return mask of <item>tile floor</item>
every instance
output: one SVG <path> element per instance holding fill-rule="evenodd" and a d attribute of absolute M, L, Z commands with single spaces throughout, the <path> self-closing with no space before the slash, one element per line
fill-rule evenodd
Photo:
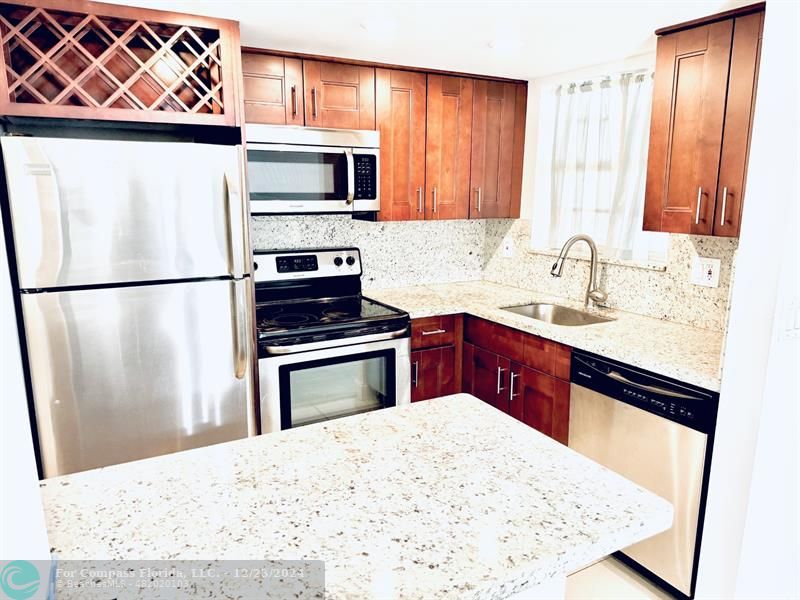
<path fill-rule="evenodd" d="M 573 574 L 567 578 L 566 595 L 566 600 L 673 600 L 673 596 L 657 587 L 613 557 L 609 557 Z"/>

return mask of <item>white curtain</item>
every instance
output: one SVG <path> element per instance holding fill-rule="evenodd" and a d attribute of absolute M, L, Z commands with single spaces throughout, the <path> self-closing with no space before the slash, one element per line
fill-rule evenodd
<path fill-rule="evenodd" d="M 666 253 L 666 236 L 642 232 L 642 224 L 652 83 L 652 70 L 557 86 L 552 103 L 542 103 L 543 108 L 549 106 L 551 114 L 541 114 L 540 119 L 553 119 L 550 176 L 550 224 L 547 240 L 548 247 L 557 248 L 568 238 L 577 233 L 586 233 L 592 236 L 608 257 L 648 260 Z"/>

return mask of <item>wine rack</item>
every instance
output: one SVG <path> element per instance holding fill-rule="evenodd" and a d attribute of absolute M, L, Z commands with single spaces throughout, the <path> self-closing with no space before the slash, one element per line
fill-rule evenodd
<path fill-rule="evenodd" d="M 238 47 L 238 22 L 92 2 L 60 1 L 0 3 L 0 37 L 4 66 L 0 84 L 0 110 L 4 115 L 108 119 L 230 125 L 238 124 L 236 73 Z"/>

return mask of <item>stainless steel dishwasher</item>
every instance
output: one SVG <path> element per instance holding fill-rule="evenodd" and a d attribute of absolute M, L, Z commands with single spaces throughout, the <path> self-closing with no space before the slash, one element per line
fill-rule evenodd
<path fill-rule="evenodd" d="M 693 597 L 697 560 L 700 544 L 713 434 L 718 404 L 718 394 L 577 350 L 572 354 L 569 432 L 569 447 L 672 502 L 674 509 L 674 521 L 671 529 L 622 550 L 618 555 L 622 560 L 672 592 L 685 597 Z"/>

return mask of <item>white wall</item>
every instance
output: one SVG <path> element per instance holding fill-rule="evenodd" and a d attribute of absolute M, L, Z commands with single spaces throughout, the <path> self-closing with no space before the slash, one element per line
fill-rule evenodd
<path fill-rule="evenodd" d="M 696 598 L 733 598 L 737 592 L 737 572 L 739 576 L 738 596 L 750 598 L 797 598 L 797 407 L 798 397 L 797 364 L 787 352 L 797 352 L 797 341 L 787 332 L 788 306 L 798 301 L 798 289 L 786 275 L 797 269 L 798 155 L 798 4 L 770 1 L 767 7 L 748 179 L 748 187 L 731 301 L 731 313 L 725 351 L 720 406 Z"/>
<path fill-rule="evenodd" d="M 0 496 L 0 560 L 33 559 L 49 559 L 49 549 L 39 490 L 32 438 L 29 422 L 11 286 L 9 277 L 5 245 L 0 234 L 0 383 L 0 478 L 2 489 Z"/>

